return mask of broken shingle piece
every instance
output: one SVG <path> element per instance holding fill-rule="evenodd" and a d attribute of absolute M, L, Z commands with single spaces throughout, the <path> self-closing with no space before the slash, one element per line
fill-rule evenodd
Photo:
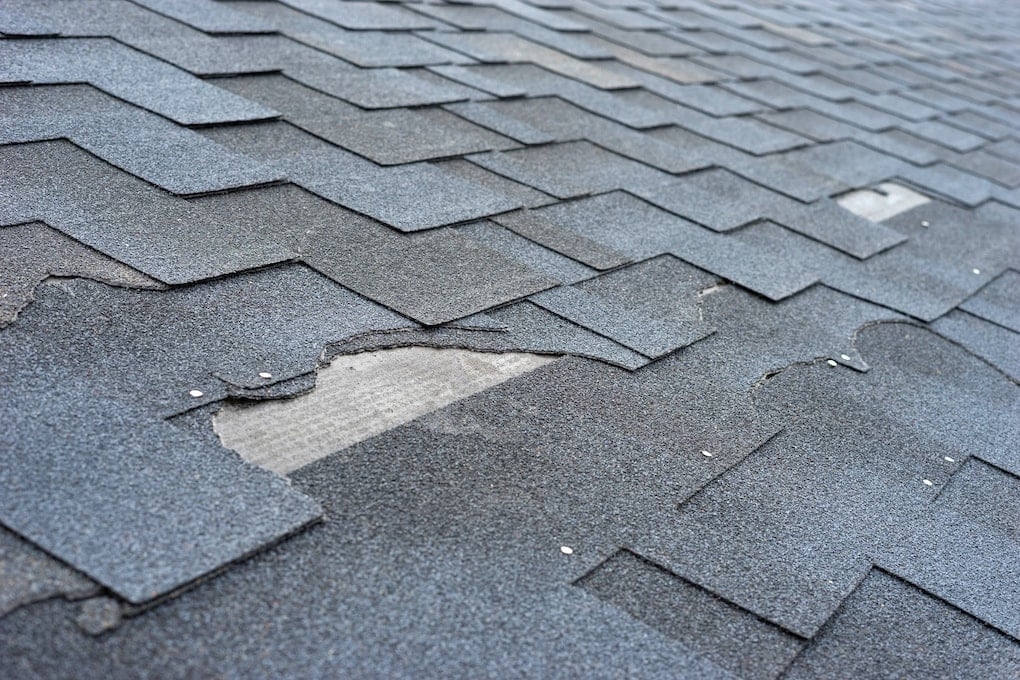
<path fill-rule="evenodd" d="M 225 450 L 214 451 L 161 420 L 138 416 L 135 407 L 95 393 L 95 389 L 70 375 L 44 390 L 34 390 L 7 371 L 4 383 L 20 385 L 16 398 L 4 401 L 0 408 L 5 425 L 0 448 L 0 521 L 132 603 L 142 603 L 166 594 L 297 531 L 322 516 L 317 503 L 294 490 L 282 479 L 240 461 Z M 119 422 L 123 426 L 111 429 L 109 422 Z"/>
<path fill-rule="evenodd" d="M 159 289 L 162 284 L 40 223 L 36 222 L 0 228 L 0 270 L 3 274 L 3 281 L 0 285 L 0 328 L 14 321 L 18 312 L 32 301 L 34 288 L 49 276 L 82 277 L 126 287 Z"/>
<path fill-rule="evenodd" d="M 593 359 L 634 371 L 650 362 L 646 357 L 528 301 L 522 301 L 465 318 L 458 323 L 468 329 L 445 325 L 409 331 L 392 331 L 358 336 L 337 346 L 337 351 L 346 353 L 401 346 L 468 347 L 481 351 L 525 351 L 546 354 L 569 354 Z M 474 326 L 499 326 L 496 330 L 469 329 Z"/>

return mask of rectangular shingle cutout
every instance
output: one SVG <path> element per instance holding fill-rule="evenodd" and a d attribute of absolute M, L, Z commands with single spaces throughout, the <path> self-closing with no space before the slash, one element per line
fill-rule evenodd
<path fill-rule="evenodd" d="M 845 194 L 837 199 L 837 203 L 845 209 L 874 222 L 880 222 L 918 206 L 927 203 L 930 199 L 923 195 L 902 186 L 892 183 L 883 183 L 872 189 L 862 189 Z"/>
<path fill-rule="evenodd" d="M 214 418 L 215 429 L 224 445 L 236 451 L 246 460 L 280 474 L 286 474 L 314 461 L 513 378 L 551 363 L 558 357 L 521 353 L 485 353 L 459 349 L 438 349 L 427 347 L 405 347 L 336 357 L 329 366 L 318 371 L 315 389 L 309 393 L 287 401 L 265 401 L 250 405 L 225 405 Z"/>

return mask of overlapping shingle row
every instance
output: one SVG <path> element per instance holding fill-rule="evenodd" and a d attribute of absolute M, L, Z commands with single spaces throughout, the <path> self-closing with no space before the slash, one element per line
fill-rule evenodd
<path fill-rule="evenodd" d="M 800 673 L 852 626 L 858 603 L 885 597 L 957 613 L 1008 658 L 1020 633 L 1009 567 L 1020 554 L 1014 531 L 982 519 L 977 488 L 1020 489 L 1016 446 L 1020 259 L 1020 24 L 1011 7 L 824 2 L 805 6 L 755 0 L 582 0 L 447 2 L 56 0 L 0 4 L 0 324 L 0 380 L 10 388 L 0 460 L 0 522 L 133 604 L 151 602 L 305 527 L 338 501 L 320 488 L 325 462 L 297 489 L 220 448 L 206 417 L 226 398 L 276 398 L 311 388 L 315 367 L 340 353 L 416 344 L 582 356 L 542 370 L 549 395 L 527 395 L 530 377 L 489 395 L 497 457 L 550 448 L 584 462 L 551 461 L 553 477 L 585 488 L 573 499 L 602 520 L 550 501 L 539 471 L 519 471 L 531 500 L 508 499 L 456 524 L 465 533 L 509 530 L 497 506 L 530 527 L 558 523 L 593 546 L 576 574 L 540 564 L 513 540 L 514 569 L 534 570 L 533 584 L 578 582 L 597 597 L 580 605 L 559 589 L 552 619 L 606 601 L 686 644 L 692 669 L 773 674 L 789 667 Z M 652 594 L 663 588 L 710 620 L 737 622 L 764 642 L 768 664 L 705 641 L 687 623 L 666 621 Z M 427 424 L 414 423 L 351 450 L 363 483 L 379 450 L 429 447 L 429 467 L 449 460 L 481 465 L 475 444 L 459 451 Z M 880 222 L 851 211 L 841 196 L 887 182 L 909 186 L 933 200 Z M 547 406 L 545 430 L 513 419 L 514 399 Z M 675 469 L 656 453 L 678 447 L 695 455 Z M 855 345 L 858 329 L 889 320 L 897 324 L 863 331 L 874 345 L 869 355 Z M 506 612 L 529 606 L 530 592 L 508 595 Z M 398 535 L 411 526 L 389 516 L 379 521 Z M 413 530 L 443 533 L 430 519 L 418 519 Z M 646 486 L 630 481 L 623 469 L 641 470 Z"/>

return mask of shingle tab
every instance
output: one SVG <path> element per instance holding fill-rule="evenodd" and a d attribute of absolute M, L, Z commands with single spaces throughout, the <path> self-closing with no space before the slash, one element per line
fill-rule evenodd
<path fill-rule="evenodd" d="M 690 319 L 685 323 L 670 320 L 646 318 L 609 300 L 589 294 L 577 288 L 569 286 L 561 286 L 532 296 L 530 300 L 548 310 L 611 339 L 650 358 L 657 358 L 702 339 L 712 330 Z"/>
<path fill-rule="evenodd" d="M 405 231 L 415 231 L 476 219 L 520 207 L 515 201 L 425 163 L 418 163 L 388 168 L 378 166 L 283 123 L 275 123 L 254 127 L 222 127 L 203 130 L 204 134 L 226 147 L 272 164 L 296 183 L 328 199 Z"/>
<path fill-rule="evenodd" d="M 272 241 L 254 238 L 231 219 L 211 220 L 195 205 L 166 193 L 111 167 L 65 141 L 0 146 L 0 173 L 3 177 L 0 187 L 0 223 L 11 224 L 39 219 L 79 241 L 160 281 L 173 284 L 187 283 L 288 260 L 294 257 L 294 252 Z"/>
<path fill-rule="evenodd" d="M 266 104 L 281 112 L 287 121 L 315 135 L 383 165 L 392 165 L 518 146 L 511 140 L 500 136 L 440 109 L 431 108 L 418 110 L 396 109 L 365 111 L 281 76 L 259 76 L 223 79 L 218 82 L 225 88 L 250 100 Z"/>
<path fill-rule="evenodd" d="M 0 143 L 18 143 L 65 138 L 116 166 L 176 194 L 198 194 L 280 181 L 284 178 L 281 173 L 245 157 L 231 152 L 196 133 L 150 113 L 130 106 L 85 85 L 58 86 L 0 89 Z"/>
<path fill-rule="evenodd" d="M 108 93 L 185 125 L 194 125 L 261 120 L 277 117 L 277 112 L 228 93 L 181 70 L 111 40 L 63 39 L 59 40 L 0 40 L 0 81 L 61 84 L 85 81 Z"/>
<path fill-rule="evenodd" d="M 470 160 L 488 169 L 561 198 L 604 192 L 616 189 L 660 185 L 671 180 L 669 175 L 650 167 L 622 157 L 586 142 L 571 142 L 511 151 L 471 156 Z"/>

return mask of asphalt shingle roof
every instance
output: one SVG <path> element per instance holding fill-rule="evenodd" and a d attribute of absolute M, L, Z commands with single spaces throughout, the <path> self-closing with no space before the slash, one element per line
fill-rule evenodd
<path fill-rule="evenodd" d="M 223 1 L 205 0 L 1 0 L 0 14 L 0 677 L 557 677 L 1018 677 L 1020 657 L 1020 12 L 1009 3 L 734 0 Z M 280 476 L 223 447 L 211 420 L 221 409 L 312 392 L 318 371 L 340 355 L 420 346 L 551 355 L 558 359 Z M 878 222 L 850 208 L 882 196 L 889 182 L 931 199 Z"/>

